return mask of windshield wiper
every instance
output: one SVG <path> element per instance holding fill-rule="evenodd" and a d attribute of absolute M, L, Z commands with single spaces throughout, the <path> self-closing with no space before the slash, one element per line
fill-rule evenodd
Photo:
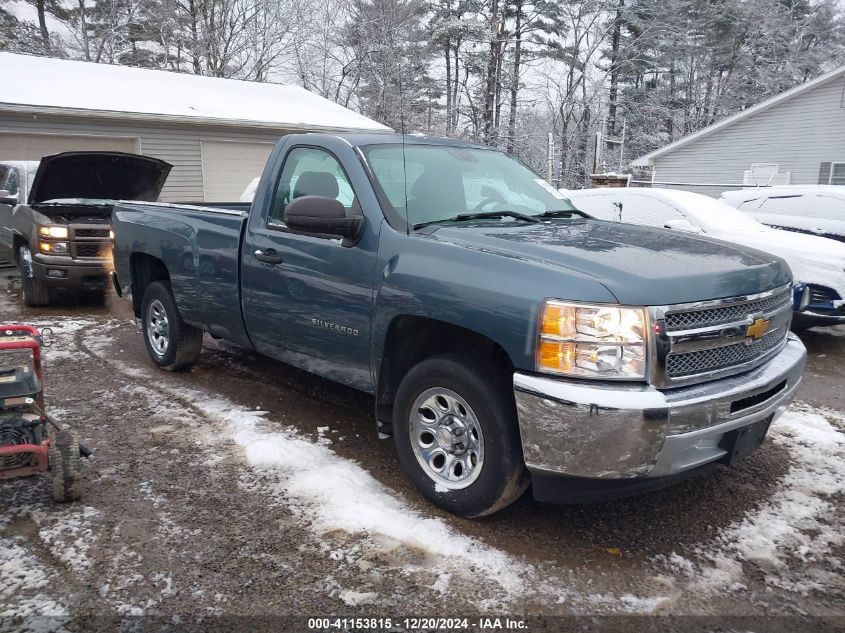
<path fill-rule="evenodd" d="M 574 209 L 569 209 L 567 210 L 557 210 L 547 211 L 532 217 L 543 218 L 570 218 L 574 215 L 587 218 L 586 214 L 578 210 Z"/>
<path fill-rule="evenodd" d="M 459 214 L 453 217 L 414 224 L 412 228 L 417 229 L 435 224 L 453 222 L 460 222 L 481 219 L 500 219 L 504 217 L 509 217 L 532 223 L 537 223 L 541 221 L 537 217 L 521 213 L 514 211 L 505 210 L 499 211 L 468 213 Z"/>

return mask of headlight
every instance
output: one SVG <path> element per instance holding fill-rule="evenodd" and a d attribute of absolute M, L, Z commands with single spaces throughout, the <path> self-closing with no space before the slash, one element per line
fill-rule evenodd
<path fill-rule="evenodd" d="M 646 373 L 646 328 L 647 318 L 645 308 L 634 308 L 605 305 L 570 304 L 550 299 L 544 304 L 541 321 L 536 357 L 537 371 L 580 377 L 643 380 Z"/>
<path fill-rule="evenodd" d="M 61 239 L 67 239 L 68 235 L 68 228 L 63 226 L 41 226 L 39 229 L 39 235 L 43 237 Z"/>
<path fill-rule="evenodd" d="M 68 242 L 39 242 L 39 248 L 42 252 L 46 253 L 61 254 L 68 254 Z"/>

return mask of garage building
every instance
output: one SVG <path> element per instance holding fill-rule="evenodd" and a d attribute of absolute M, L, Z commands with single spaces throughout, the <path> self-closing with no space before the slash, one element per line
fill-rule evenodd
<path fill-rule="evenodd" d="M 174 165 L 160 198 L 165 201 L 207 202 L 236 201 L 249 182 L 259 174 L 277 138 L 291 132 L 356 130 L 391 131 L 383 125 L 297 86 L 241 81 L 128 67 L 4 53 L 0 53 L 0 77 L 4 78 L 0 96 L 0 160 L 37 160 L 45 155 L 74 150 L 110 150 L 137 153 L 160 158 Z"/>

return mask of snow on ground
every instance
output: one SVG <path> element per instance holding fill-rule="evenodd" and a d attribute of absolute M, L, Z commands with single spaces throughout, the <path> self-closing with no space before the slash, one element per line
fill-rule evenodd
<path fill-rule="evenodd" d="M 47 513 L 36 508 L 32 510 L 33 518 L 39 525 L 43 525 L 39 532 L 39 538 L 48 548 L 53 556 L 60 560 L 78 575 L 84 574 L 92 564 L 88 554 L 90 548 L 96 545 L 91 523 L 100 515 L 99 511 L 91 507 L 82 507 L 79 511 L 69 506 L 69 511 L 58 515 L 54 513 Z"/>
<path fill-rule="evenodd" d="M 44 632 L 61 630 L 68 616 L 67 608 L 60 600 L 51 595 L 51 589 L 58 580 L 39 560 L 22 546 L 20 537 L 8 537 L 3 534 L 0 538 L 0 625 L 7 619 L 25 619 L 26 624 L 14 629 L 18 631 L 35 631 Z M 13 512 L 17 508 L 7 508 L 0 522 L 6 525 L 12 518 Z"/>
<path fill-rule="evenodd" d="M 836 509 L 832 498 L 845 492 L 845 434 L 837 426 L 845 428 L 845 418 L 840 414 L 795 403 L 771 429 L 770 436 L 775 442 L 788 448 L 792 459 L 791 467 L 777 490 L 766 502 L 739 521 L 722 529 L 713 543 L 703 544 L 693 549 L 689 558 L 674 554 L 659 561 L 675 573 L 687 578 L 694 589 L 716 591 L 743 589 L 744 564 L 753 564 L 765 571 L 767 584 L 803 594 L 813 590 L 826 591 L 831 585 L 845 588 L 843 577 L 845 566 L 830 555 L 831 548 L 843 545 L 845 537 L 835 515 Z M 793 574 L 790 563 L 796 559 L 802 561 L 797 574 Z M 812 576 L 806 574 L 806 569 L 814 569 Z"/>
<path fill-rule="evenodd" d="M 338 560 L 364 568 L 369 562 L 367 557 L 386 554 L 407 573 L 421 573 L 429 575 L 439 591 L 446 591 L 450 582 L 465 583 L 463 576 L 469 573 L 478 581 L 496 587 L 495 596 L 482 604 L 492 609 L 525 596 L 542 594 L 553 602 L 587 605 L 590 611 L 647 613 L 665 597 L 616 596 L 594 593 L 583 595 L 556 579 L 547 577 L 535 567 L 457 531 L 441 519 L 424 515 L 378 481 L 356 462 L 343 458 L 332 451 L 321 430 L 316 442 L 289 428 L 280 429 L 266 419 L 266 412 L 241 407 L 222 397 L 194 389 L 169 386 L 157 380 L 155 391 L 142 383 L 153 378 L 149 371 L 103 356 L 115 369 L 137 381 L 124 387 L 125 393 L 148 399 L 153 421 L 177 414 L 179 403 L 187 403 L 208 419 L 219 421 L 219 427 L 205 429 L 207 446 L 231 441 L 242 450 L 247 463 L 257 477 L 242 482 L 243 489 L 253 492 L 268 492 L 297 514 L 321 542 L 323 551 L 334 552 Z M 368 552 L 362 553 L 357 545 L 338 549 L 333 540 L 339 532 L 362 539 Z M 361 597 L 337 587 L 332 593 L 345 601 L 377 599 L 365 591 Z M 102 330 L 85 337 L 85 347 L 89 347 L 89 340 L 102 335 Z M 220 462 L 219 458 L 205 461 L 211 467 Z M 101 337 L 96 344 L 99 350 L 103 345 Z M 142 482 L 142 493 L 150 494 Z"/>
<path fill-rule="evenodd" d="M 225 439 L 233 441 L 242 448 L 248 464 L 259 473 L 273 476 L 275 494 L 283 496 L 289 506 L 304 519 L 319 537 L 324 538 L 337 530 L 371 539 L 376 547 L 393 550 L 400 547 L 449 560 L 476 567 L 499 586 L 510 599 L 523 595 L 526 590 L 525 574 L 530 572 L 529 567 L 504 553 L 456 532 L 440 519 L 423 516 L 375 479 L 357 463 L 339 456 L 326 446 L 302 437 L 291 429 L 268 431 L 265 427 L 265 412 L 247 410 L 224 399 L 193 390 L 167 388 L 171 393 L 190 402 L 209 418 L 219 420 L 226 431 Z"/>
<path fill-rule="evenodd" d="M 467 570 L 497 587 L 497 601 L 482 604 L 488 608 L 523 597 L 540 596 L 553 603 L 587 606 L 590 612 L 653 613 L 681 583 L 687 590 L 716 593 L 743 589 L 748 565 L 762 569 L 770 586 L 801 593 L 843 586 L 843 566 L 827 552 L 845 543 L 830 496 L 845 492 L 845 417 L 835 412 L 796 405 L 771 429 L 771 439 L 788 449 L 793 462 L 777 491 L 742 519 L 722 529 L 715 540 L 654 561 L 668 576 L 666 595 L 646 596 L 579 593 L 576 584 L 548 577 L 543 570 L 467 536 L 444 521 L 411 507 L 402 497 L 377 481 L 360 464 L 337 455 L 324 440 L 325 429 L 316 442 L 267 419 L 266 412 L 247 409 L 215 394 L 155 381 L 155 390 L 143 384 L 155 380 L 151 370 L 129 366 L 107 350 L 102 323 L 95 331 L 82 321 L 56 323 L 63 333 L 91 329 L 84 337 L 84 346 L 125 376 L 136 380 L 125 388 L 128 395 L 148 400 L 152 413 L 151 434 L 175 421 L 174 416 L 192 415 L 191 408 L 214 423 L 195 439 L 211 449 L 229 442 L 239 447 L 253 476 L 244 477 L 244 487 L 258 494 L 269 493 L 296 513 L 322 544 L 322 551 L 342 563 L 359 566 L 364 573 L 371 564 L 365 551 L 412 554 L 399 558 L 407 574 L 427 573 L 428 585 L 440 593 L 462 583 Z M 39 591 L 39 567 L 15 544 L 4 540 L 0 544 L 0 587 L 26 581 L 29 592 Z M 48 544 L 53 537 L 78 548 L 77 560 L 65 563 L 84 572 L 84 521 L 91 517 L 84 510 L 77 516 L 65 516 L 62 523 L 40 527 L 40 534 Z M 155 604 L 129 604 L 133 587 L 152 580 L 164 596 L 174 590 L 170 578 L 163 575 L 152 579 L 128 578 L 124 587 L 104 585 L 100 590 L 120 612 L 139 613 Z M 331 592 L 348 604 L 379 600 L 376 593 L 336 587 Z M 141 494 L 156 507 L 157 492 L 141 481 Z M 339 532 L 358 537 L 356 543 L 338 546 L 336 536 Z M 131 559 L 114 562 L 131 569 Z M 790 562 L 801 561 L 792 575 Z M 21 581 L 12 575 L 22 568 Z M 219 460 L 207 460 L 212 469 Z M 62 337 L 63 346 L 74 344 Z M 166 517 L 161 517 L 166 532 Z"/>

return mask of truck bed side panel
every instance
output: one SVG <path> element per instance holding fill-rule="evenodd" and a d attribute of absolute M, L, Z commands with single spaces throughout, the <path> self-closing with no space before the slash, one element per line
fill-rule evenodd
<path fill-rule="evenodd" d="M 130 260 L 131 254 L 145 254 L 160 260 L 166 268 L 181 317 L 187 322 L 219 336 L 246 345 L 251 345 L 243 323 L 240 298 L 239 243 L 244 224 L 244 214 L 209 210 L 197 207 L 142 204 L 120 204 L 114 209 L 113 220 L 115 239 L 115 269 L 123 291 L 127 291 L 131 282 Z"/>

